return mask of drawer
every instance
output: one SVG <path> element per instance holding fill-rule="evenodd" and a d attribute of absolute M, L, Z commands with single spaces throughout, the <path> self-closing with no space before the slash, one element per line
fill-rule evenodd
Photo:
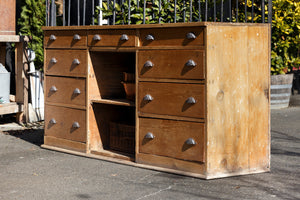
<path fill-rule="evenodd" d="M 82 78 L 76 78 L 60 77 L 46 76 L 46 92 L 45 90 L 46 96 L 46 102 L 59 103 L 76 105 L 80 105 L 85 106 L 86 104 L 86 80 Z"/>
<path fill-rule="evenodd" d="M 180 121 L 166 120 L 155 119 L 145 118 L 139 118 L 139 149 L 140 153 L 144 153 L 156 155 L 163 156 L 171 157 L 184 160 L 197 161 L 204 162 L 204 124 L 202 123 Z"/>
<path fill-rule="evenodd" d="M 149 51 L 145 50 L 138 52 L 138 63 L 139 77 L 144 78 L 160 78 L 183 79 L 205 79 L 204 70 L 205 62 L 204 55 L 204 51 L 194 50 L 151 50 Z"/>
<path fill-rule="evenodd" d="M 136 38 L 135 31 L 133 30 L 99 30 L 95 31 L 89 31 L 88 36 L 88 42 L 89 46 L 103 46 L 118 47 L 122 46 L 127 47 L 134 47 L 136 43 Z"/>
<path fill-rule="evenodd" d="M 74 30 L 73 32 L 72 30 L 66 31 L 59 31 L 55 30 L 57 31 L 45 31 L 44 38 L 44 46 L 47 48 L 86 48 L 87 46 L 87 36 L 86 31 Z"/>
<path fill-rule="evenodd" d="M 183 27 L 181 28 L 167 28 L 169 29 L 164 28 L 144 29 L 140 29 L 140 41 L 142 46 L 204 46 L 204 28 L 202 27 Z"/>
<path fill-rule="evenodd" d="M 166 115 L 180 116 L 184 117 L 201 118 L 205 118 L 205 86 L 201 84 L 168 83 L 143 82 L 139 82 L 138 91 L 138 111 L 141 113 L 159 114 Z"/>
<path fill-rule="evenodd" d="M 46 52 L 45 70 L 46 74 L 51 75 L 76 76 L 86 76 L 87 68 L 87 52 L 84 50 L 55 50 L 48 49 Z"/>
<path fill-rule="evenodd" d="M 49 136 L 80 142 L 86 142 L 86 114 L 85 110 L 53 106 L 49 105 L 46 104 L 45 109 L 45 136 Z"/>

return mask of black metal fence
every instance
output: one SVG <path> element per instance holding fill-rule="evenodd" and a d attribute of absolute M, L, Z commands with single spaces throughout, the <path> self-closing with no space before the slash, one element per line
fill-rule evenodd
<path fill-rule="evenodd" d="M 272 19 L 272 0 L 172 0 L 88 0 L 46 0 L 46 26 L 65 26 L 98 25 L 133 24 L 137 23 L 141 24 L 150 23 L 171 23 L 184 22 L 205 21 L 220 22 L 271 23 Z"/>

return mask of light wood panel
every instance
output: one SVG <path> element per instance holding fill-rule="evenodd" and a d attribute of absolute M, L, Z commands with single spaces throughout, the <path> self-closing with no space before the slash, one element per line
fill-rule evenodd
<path fill-rule="evenodd" d="M 252 159 L 250 155 L 250 141 L 251 135 L 267 135 L 267 128 L 261 127 L 268 127 L 268 103 L 263 91 L 268 88 L 268 76 L 265 70 L 268 66 L 263 67 L 262 64 L 255 64 L 261 61 L 255 55 L 261 54 L 266 56 L 268 52 L 265 47 L 258 45 L 253 49 L 253 40 L 248 38 L 256 37 L 257 31 L 248 32 L 248 26 L 236 26 L 232 27 L 226 26 L 222 27 L 214 26 L 207 27 L 207 132 L 207 175 L 218 174 L 238 173 L 244 169 L 248 169 Z M 261 138 L 265 141 L 251 141 L 255 143 L 265 143 L 268 138 Z M 257 115 L 253 113 L 261 111 L 267 113 Z M 260 85 L 259 92 L 254 91 L 258 88 L 254 85 Z M 257 127 L 256 131 L 249 127 Z M 262 76 L 256 76 L 263 71 Z M 258 103 L 252 100 L 258 98 Z M 254 139 L 261 139 L 258 136 Z M 267 80 L 262 80 L 264 76 Z M 266 153 L 262 157 L 266 158 Z M 255 148 L 259 148 L 255 144 Z M 257 53 L 253 54 L 254 50 Z M 268 64 L 268 62 L 263 63 Z"/>
<path fill-rule="evenodd" d="M 248 88 L 249 95 L 248 99 L 249 105 L 248 141 L 249 149 L 249 168 L 253 170 L 262 169 L 266 171 L 270 171 L 270 99 L 270 25 L 268 28 L 264 29 L 257 27 L 248 28 L 248 59 L 249 73 L 249 90 Z"/>

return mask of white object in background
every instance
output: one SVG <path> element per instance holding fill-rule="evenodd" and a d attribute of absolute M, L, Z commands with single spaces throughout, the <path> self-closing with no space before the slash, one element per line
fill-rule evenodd
<path fill-rule="evenodd" d="M 36 56 L 34 51 L 30 49 L 28 49 L 28 58 L 30 63 L 29 66 L 29 70 L 28 74 L 30 75 L 30 82 L 31 100 L 32 104 L 28 107 L 29 109 L 29 122 L 32 122 L 44 120 L 44 95 L 42 79 L 42 73 L 39 71 L 35 69 L 34 60 Z"/>
<path fill-rule="evenodd" d="M 8 72 L 2 64 L 1 62 L 0 65 L 0 104 L 10 103 L 9 97 L 10 93 L 10 72 Z"/>

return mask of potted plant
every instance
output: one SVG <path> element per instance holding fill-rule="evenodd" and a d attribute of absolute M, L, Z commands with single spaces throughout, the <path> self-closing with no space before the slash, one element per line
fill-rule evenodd
<path fill-rule="evenodd" d="M 290 98 L 291 91 L 293 80 L 293 70 L 300 68 L 300 56 L 299 58 L 300 50 L 300 2 L 296 2 L 291 0 L 274 0 L 273 3 L 272 36 L 271 57 L 271 108 L 281 108 L 288 107 Z"/>

